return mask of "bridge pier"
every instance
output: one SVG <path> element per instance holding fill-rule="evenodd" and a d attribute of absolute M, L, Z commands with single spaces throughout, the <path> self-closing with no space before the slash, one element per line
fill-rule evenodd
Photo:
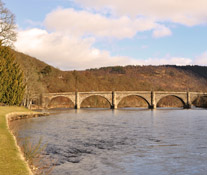
<path fill-rule="evenodd" d="M 111 109 L 117 109 L 117 106 L 113 106 L 112 104 Z"/>
<path fill-rule="evenodd" d="M 79 92 L 76 92 L 75 95 L 75 109 L 80 109 L 80 105 L 79 96 Z"/>
<path fill-rule="evenodd" d="M 151 91 L 151 105 L 149 105 L 149 109 L 156 109 L 157 107 L 155 97 L 155 92 L 153 91 Z"/>
<path fill-rule="evenodd" d="M 80 106 L 79 105 L 75 105 L 75 109 L 80 109 Z"/>
<path fill-rule="evenodd" d="M 116 95 L 116 92 L 114 90 L 112 93 L 112 102 L 111 109 L 117 109 Z"/>
<path fill-rule="evenodd" d="M 49 101 L 48 98 L 43 97 L 43 95 L 40 96 L 41 100 L 40 99 L 41 103 L 41 107 L 44 109 L 48 109 L 48 104 L 49 106 L 48 101 Z"/>
<path fill-rule="evenodd" d="M 152 109 L 156 109 L 156 105 L 149 105 L 149 107 L 147 108 Z"/>
<path fill-rule="evenodd" d="M 188 90 L 187 95 L 187 102 L 184 106 L 184 109 L 191 109 L 191 101 L 190 92 Z"/>
<path fill-rule="evenodd" d="M 184 107 L 184 109 L 191 109 L 191 104 L 185 104 Z"/>

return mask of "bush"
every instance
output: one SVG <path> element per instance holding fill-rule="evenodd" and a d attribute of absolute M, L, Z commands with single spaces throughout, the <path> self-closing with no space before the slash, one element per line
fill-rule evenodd
<path fill-rule="evenodd" d="M 40 73 L 44 75 L 49 75 L 52 71 L 52 70 L 51 66 L 47 66 L 49 65 L 46 66 L 42 69 Z"/>

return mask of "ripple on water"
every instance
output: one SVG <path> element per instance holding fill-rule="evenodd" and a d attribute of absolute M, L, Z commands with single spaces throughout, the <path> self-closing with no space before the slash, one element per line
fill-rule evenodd
<path fill-rule="evenodd" d="M 194 110 L 157 110 L 153 111 L 149 110 L 81 110 L 77 112 L 72 110 L 46 117 L 18 121 L 21 130 L 20 135 L 23 136 L 28 135 L 32 136 L 34 140 L 38 140 L 41 135 L 45 143 L 47 143 L 46 154 L 51 156 L 55 161 L 53 175 L 106 175 L 127 175 L 158 175 L 206 175 L 207 169 L 207 119 L 206 110 Z"/>

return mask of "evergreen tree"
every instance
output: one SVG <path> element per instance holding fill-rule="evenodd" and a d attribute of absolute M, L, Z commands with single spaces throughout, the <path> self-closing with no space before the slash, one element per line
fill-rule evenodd
<path fill-rule="evenodd" d="M 2 45 L 0 41 L 0 103 L 3 103 L 9 105 L 19 105 L 22 101 L 24 95 L 24 91 L 25 87 L 23 80 L 23 74 L 19 67 L 15 61 L 15 57 L 10 48 Z"/>
<path fill-rule="evenodd" d="M 15 57 L 10 47 L 7 46 L 12 46 L 12 42 L 16 40 L 15 23 L 15 18 L 13 14 L 5 7 L 4 8 L 4 3 L 0 0 L 0 103 L 3 103 L 9 105 L 19 105 L 22 101 L 24 94 L 25 84 L 24 86 L 23 79 L 23 74 L 19 67 L 16 63 L 15 61 Z"/>

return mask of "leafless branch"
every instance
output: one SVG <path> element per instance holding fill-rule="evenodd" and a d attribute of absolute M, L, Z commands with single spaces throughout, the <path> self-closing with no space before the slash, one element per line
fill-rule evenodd
<path fill-rule="evenodd" d="M 6 8 L 4 7 L 4 3 L 0 0 L 0 38 L 2 45 L 8 46 L 12 46 L 14 41 L 16 41 L 16 34 L 15 15 Z"/>

